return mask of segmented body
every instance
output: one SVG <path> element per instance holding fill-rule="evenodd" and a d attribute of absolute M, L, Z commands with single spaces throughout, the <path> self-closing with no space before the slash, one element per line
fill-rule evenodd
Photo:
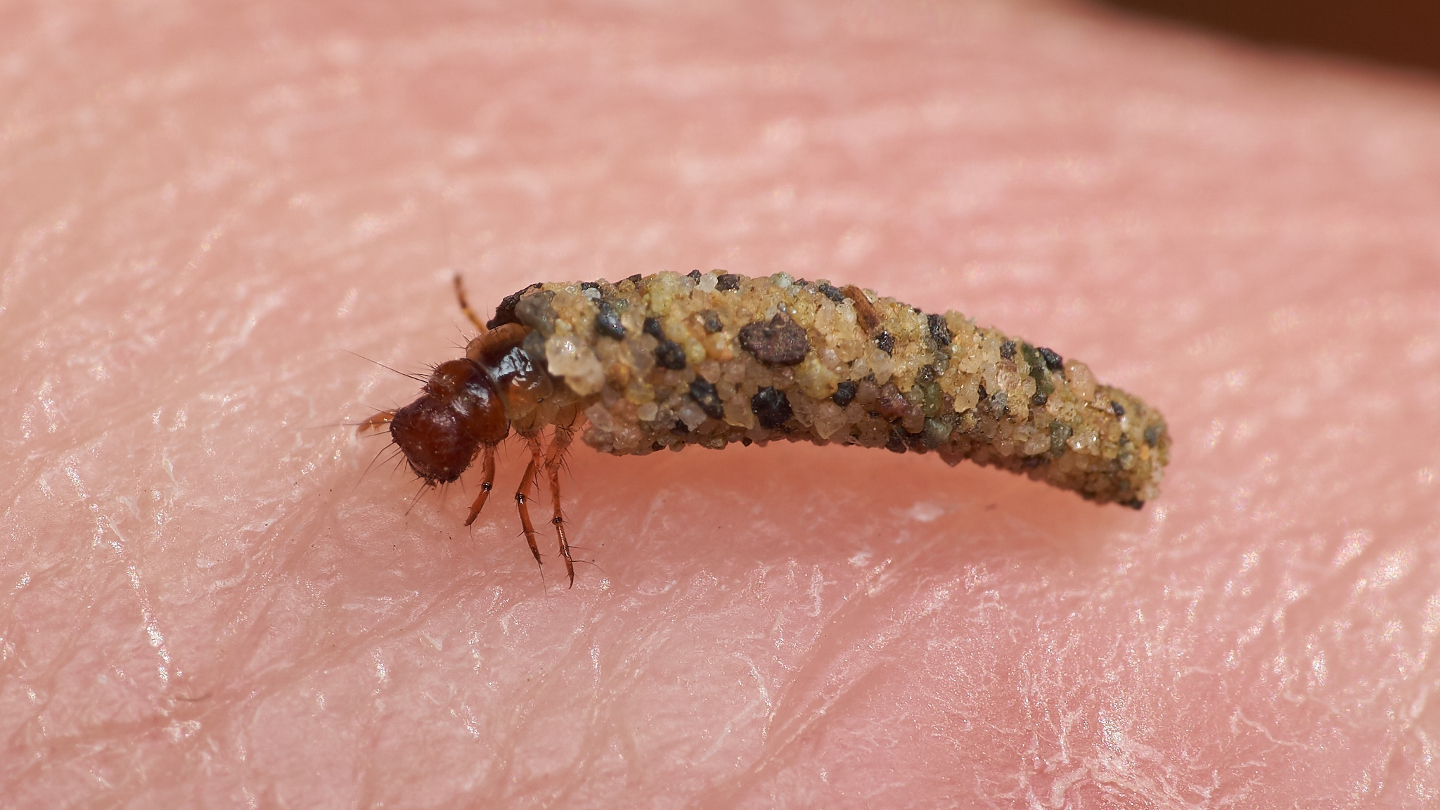
<path fill-rule="evenodd" d="M 619 282 L 540 283 L 507 298 L 488 325 L 520 324 L 531 331 L 523 346 L 555 379 L 559 395 L 535 415 L 543 422 L 550 408 L 580 410 L 588 422 L 582 441 L 598 450 L 622 456 L 695 445 L 718 449 L 735 442 L 763 444 L 777 439 L 882 448 L 898 452 L 935 453 L 952 465 L 964 459 L 1015 471 L 1097 501 L 1139 506 L 1157 494 L 1170 442 L 1162 416 L 1135 396 L 1097 382 L 1085 364 L 981 326 L 956 311 L 928 315 L 908 305 L 853 288 L 793 280 L 784 274 L 754 279 L 717 271 L 630 277 Z"/>

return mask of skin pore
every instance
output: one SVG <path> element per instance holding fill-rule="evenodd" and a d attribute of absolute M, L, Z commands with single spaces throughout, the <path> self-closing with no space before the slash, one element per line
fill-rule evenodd
<path fill-rule="evenodd" d="M 530 806 L 1427 807 L 1440 802 L 1435 662 L 1440 410 L 1439 238 L 1440 90 L 1432 80 L 1246 49 L 1064 3 L 593 5 L 195 4 L 15 4 L 0 12 L 1 358 L 16 395 L 6 409 L 5 540 L 0 560 L 0 792 L 8 806 Z M 880 451 L 783 445 L 612 458 L 572 445 L 562 474 L 575 588 L 548 554 L 543 579 L 505 498 L 465 527 L 483 472 L 432 491 L 382 457 L 387 438 L 356 438 L 353 423 L 416 400 L 419 384 L 355 355 L 416 375 L 462 355 L 470 332 L 449 286 L 458 268 L 481 315 L 526 283 L 696 269 L 820 278 L 876 289 L 932 312 L 951 308 L 1074 357 L 1164 411 L 1175 442 L 1161 496 L 1141 511 L 1101 506 L 1007 473 Z M 514 438 L 497 450 L 496 490 L 509 498 L 530 456 Z"/>

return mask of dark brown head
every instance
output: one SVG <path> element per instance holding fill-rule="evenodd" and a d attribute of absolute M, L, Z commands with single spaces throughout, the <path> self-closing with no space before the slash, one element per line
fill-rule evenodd
<path fill-rule="evenodd" d="M 436 368 L 426 383 L 421 397 L 395 412 L 390 428 L 393 441 L 398 446 L 417 475 L 431 484 L 453 482 L 467 469 L 481 446 L 497 444 L 509 434 L 509 423 L 504 406 L 489 376 L 474 362 L 467 358 L 445 362 Z"/>

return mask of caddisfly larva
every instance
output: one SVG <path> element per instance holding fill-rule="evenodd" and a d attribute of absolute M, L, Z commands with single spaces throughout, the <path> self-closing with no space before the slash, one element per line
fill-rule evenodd
<path fill-rule="evenodd" d="M 632 456 L 693 445 L 719 449 L 733 442 L 762 444 L 775 439 L 886 448 L 896 452 L 938 453 L 951 466 L 965 459 L 1018 472 L 1093 500 L 1139 507 L 1157 494 L 1170 443 L 1162 415 L 1131 394 L 1097 383 L 1086 365 L 975 323 L 959 313 L 931 314 L 852 286 L 794 280 L 784 273 L 764 278 L 696 271 L 594 281 L 535 284 L 505 298 L 486 324 L 467 305 L 458 277 L 455 285 L 462 309 L 480 331 L 462 358 L 438 365 L 415 403 L 367 419 L 366 428 L 389 424 L 392 437 L 416 474 L 431 485 L 455 481 L 481 454 L 485 479 L 465 525 L 477 517 L 494 484 L 496 445 L 514 430 L 528 445 L 532 457 L 516 496 L 525 536 L 538 563 L 540 557 L 527 505 L 540 469 L 548 474 L 559 546 L 572 584 L 575 574 L 560 509 L 559 464 L 576 430 L 597 451 Z M 554 429 L 547 447 L 541 437 L 545 428 Z"/>

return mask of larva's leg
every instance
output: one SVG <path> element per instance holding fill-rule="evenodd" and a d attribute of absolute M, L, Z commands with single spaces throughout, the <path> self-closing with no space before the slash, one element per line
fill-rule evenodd
<path fill-rule="evenodd" d="M 456 273 L 454 277 L 454 287 L 460 309 L 478 330 L 482 334 L 488 331 L 484 322 L 470 307 L 467 300 L 464 289 L 463 280 L 460 274 Z"/>
<path fill-rule="evenodd" d="M 481 491 L 472 505 L 464 525 L 471 526 L 483 508 L 492 490 L 496 471 L 496 464 L 495 457 L 496 445 L 488 444 L 484 446 L 483 463 L 484 480 L 481 485 Z"/>
<path fill-rule="evenodd" d="M 375 414 L 359 424 L 356 432 L 363 433 L 370 430 L 378 430 L 392 422 L 396 412 L 395 410 L 386 410 Z"/>
<path fill-rule="evenodd" d="M 571 441 L 573 434 L 572 428 L 557 426 L 546 455 L 545 466 L 553 500 L 553 515 L 552 522 L 557 533 L 560 553 L 564 558 L 571 588 L 573 587 L 574 577 L 573 561 L 565 533 L 561 505 L 560 482 L 560 468 L 565 450 Z"/>
<path fill-rule="evenodd" d="M 541 446 L 537 436 L 526 436 L 525 440 L 531 452 L 531 459 L 515 496 L 524 534 L 537 563 L 541 565 L 541 557 L 536 541 L 536 534 L 530 518 L 527 503 L 536 480 L 540 462 Z"/>

